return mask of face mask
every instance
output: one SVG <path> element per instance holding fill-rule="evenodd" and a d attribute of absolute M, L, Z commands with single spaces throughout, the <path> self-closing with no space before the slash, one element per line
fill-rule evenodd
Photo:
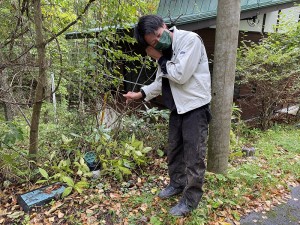
<path fill-rule="evenodd" d="M 160 51 L 165 50 L 169 48 L 171 46 L 172 42 L 170 35 L 168 32 L 164 30 L 158 42 L 155 46 L 154 49 L 155 47 L 155 49 Z"/>

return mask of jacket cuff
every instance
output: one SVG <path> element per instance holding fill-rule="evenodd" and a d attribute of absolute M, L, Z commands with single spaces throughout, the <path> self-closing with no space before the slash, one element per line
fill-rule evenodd
<path fill-rule="evenodd" d="M 143 89 L 140 89 L 141 95 L 142 93 L 142 98 L 145 99 L 146 97 L 146 95 Z"/>
<path fill-rule="evenodd" d="M 161 70 L 163 73 L 163 74 L 167 74 L 167 69 L 166 64 L 168 60 L 165 58 L 167 57 L 161 56 L 158 61 L 159 66 L 160 64 Z"/>

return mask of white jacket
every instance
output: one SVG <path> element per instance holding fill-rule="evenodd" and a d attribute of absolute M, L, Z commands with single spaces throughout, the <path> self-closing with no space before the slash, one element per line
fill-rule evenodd
<path fill-rule="evenodd" d="M 206 51 L 201 38 L 196 33 L 177 29 L 175 26 L 169 30 L 173 30 L 173 37 L 172 46 L 173 54 L 171 60 L 167 62 L 166 66 L 167 68 L 167 74 L 163 74 L 159 65 L 155 81 L 149 85 L 142 88 L 146 95 L 145 101 L 148 101 L 161 94 L 162 84 L 162 77 L 168 78 L 169 80 L 172 93 L 178 114 L 182 114 L 207 104 L 211 101 L 211 81 Z"/>

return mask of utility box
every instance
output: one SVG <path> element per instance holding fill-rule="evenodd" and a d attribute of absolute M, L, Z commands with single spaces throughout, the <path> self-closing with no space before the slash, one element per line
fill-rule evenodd
<path fill-rule="evenodd" d="M 97 157 L 95 153 L 93 152 L 87 152 L 84 157 L 84 159 L 86 163 L 90 170 L 90 171 L 94 171 L 102 169 L 101 168 L 101 164 L 99 160 L 97 160 Z"/>

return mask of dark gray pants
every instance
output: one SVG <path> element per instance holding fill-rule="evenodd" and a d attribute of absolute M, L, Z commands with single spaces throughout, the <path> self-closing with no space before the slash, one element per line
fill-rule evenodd
<path fill-rule="evenodd" d="M 209 105 L 206 105 L 183 114 L 179 114 L 175 111 L 171 112 L 169 124 L 169 147 L 167 155 L 168 157 L 168 168 L 170 179 L 170 184 L 175 187 L 184 187 L 182 199 L 192 208 L 196 208 L 203 194 L 202 186 L 204 181 L 204 176 L 206 167 L 205 163 L 206 149 L 206 142 L 208 130 L 208 124 L 210 120 L 210 116 Z"/>

